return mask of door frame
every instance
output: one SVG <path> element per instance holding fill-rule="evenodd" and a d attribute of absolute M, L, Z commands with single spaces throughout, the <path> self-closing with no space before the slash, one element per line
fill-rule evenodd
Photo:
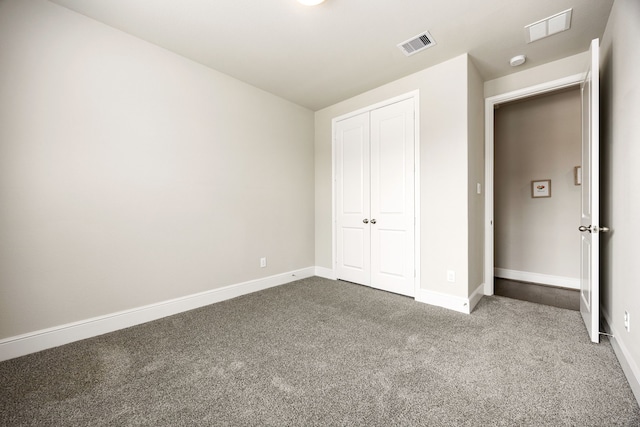
<path fill-rule="evenodd" d="M 485 234 L 484 257 L 484 295 L 494 295 L 494 222 L 494 108 L 498 104 L 556 91 L 566 88 L 580 85 L 584 78 L 584 73 L 579 73 L 555 80 L 493 96 L 485 98 Z"/>
<path fill-rule="evenodd" d="M 336 117 L 332 119 L 332 130 L 331 134 L 332 142 L 332 253 L 332 266 L 334 278 L 337 277 L 337 223 L 336 180 L 336 123 L 342 120 L 367 112 L 406 100 L 413 100 L 414 112 L 414 223 L 414 266 L 415 270 L 414 281 L 414 297 L 419 295 L 420 281 L 420 186 L 420 121 L 419 98 L 419 90 L 415 90 L 359 109 Z"/>

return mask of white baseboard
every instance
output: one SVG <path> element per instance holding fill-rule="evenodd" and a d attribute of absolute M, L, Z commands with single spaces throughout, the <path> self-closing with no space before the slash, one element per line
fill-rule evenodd
<path fill-rule="evenodd" d="M 472 311 L 473 313 L 473 311 L 484 295 L 484 290 L 485 286 L 482 282 L 474 291 L 471 295 L 469 299 L 470 314 Z"/>
<path fill-rule="evenodd" d="M 140 307 L 33 332 L 0 340 L 0 361 L 6 360 L 88 338 L 155 320 L 165 317 L 226 300 L 313 276 L 315 272 L 315 267 L 310 267 L 259 279 L 245 282 Z"/>
<path fill-rule="evenodd" d="M 337 276 L 335 270 L 329 268 L 316 266 L 315 269 L 315 276 L 316 276 L 332 280 L 336 280 Z"/>
<path fill-rule="evenodd" d="M 618 337 L 624 336 L 620 332 L 613 328 L 611 319 L 608 313 L 601 306 L 601 310 L 603 317 L 603 325 L 606 332 L 614 336 L 609 338 L 613 349 L 626 377 L 634 395 L 639 405 L 640 405 L 640 368 L 625 345 L 623 340 Z"/>
<path fill-rule="evenodd" d="M 418 290 L 415 297 L 416 301 L 449 309 L 468 314 L 472 312 L 475 307 L 484 295 L 484 284 L 480 284 L 472 294 L 469 299 L 457 297 L 450 295 L 422 289 Z M 315 266 L 315 276 L 316 276 L 336 281 L 337 277 L 335 270 L 323 267 Z"/>
<path fill-rule="evenodd" d="M 453 310 L 465 314 L 470 314 L 472 309 L 470 299 L 423 289 L 420 289 L 415 298 L 416 301 Z"/>
<path fill-rule="evenodd" d="M 494 268 L 494 276 L 496 277 L 527 282 L 536 283 L 573 289 L 580 289 L 580 279 L 571 277 L 557 276 L 521 271 L 499 268 Z"/>

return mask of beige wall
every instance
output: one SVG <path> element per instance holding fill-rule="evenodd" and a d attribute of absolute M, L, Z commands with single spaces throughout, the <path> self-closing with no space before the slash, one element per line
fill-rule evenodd
<path fill-rule="evenodd" d="M 635 381 L 631 381 L 636 397 L 640 401 L 640 272 L 638 266 L 638 243 L 640 239 L 640 229 L 637 224 L 640 217 L 640 85 L 637 78 L 640 74 L 640 3 L 636 0 L 616 0 L 613 7 L 601 44 L 601 115 L 602 201 L 601 224 L 612 228 L 610 233 L 601 235 L 602 264 L 601 279 L 601 303 L 607 323 L 613 328 L 616 343 L 628 359 L 627 373 L 635 376 Z M 624 310 L 631 314 L 631 332 L 625 331 L 623 323 Z"/>
<path fill-rule="evenodd" d="M 490 97 L 552 81 L 584 72 L 589 61 L 588 51 L 568 57 L 506 76 L 485 82 L 484 85 L 484 97 Z M 588 49 L 587 45 L 584 49 Z"/>
<path fill-rule="evenodd" d="M 494 130 L 495 151 L 494 182 L 494 203 L 495 267 L 523 272 L 557 276 L 579 280 L 580 252 L 578 227 L 580 220 L 580 186 L 574 185 L 574 167 L 581 164 L 581 100 L 579 87 L 575 87 L 570 90 L 502 105 L 495 111 Z M 531 198 L 531 182 L 535 179 L 552 179 L 552 198 Z"/>
<path fill-rule="evenodd" d="M 0 2 L 0 316 L 0 339 L 313 265 L 313 113 L 305 109 L 46 1 L 7 0 Z M 268 268 L 259 269 L 260 256 L 268 256 Z"/>
<path fill-rule="evenodd" d="M 417 89 L 420 93 L 421 225 L 421 288 L 465 298 L 469 295 L 469 272 L 468 143 L 468 105 L 470 96 L 478 99 L 479 89 L 469 96 L 468 85 L 469 60 L 466 54 L 316 112 L 315 116 L 316 136 L 315 148 L 316 224 L 316 266 L 332 268 L 332 201 L 331 190 L 332 168 L 331 148 L 332 144 L 331 119 L 350 112 Z M 446 282 L 446 270 L 455 270 L 457 283 Z M 479 86 L 477 72 L 473 71 L 474 88 Z M 481 179 L 482 171 L 475 171 L 473 181 Z M 474 107 L 480 105 L 481 100 L 475 99 Z M 473 142 L 481 143 L 479 136 Z"/>
<path fill-rule="evenodd" d="M 468 167 L 468 198 L 469 260 L 469 272 L 468 291 L 470 295 L 484 282 L 484 228 L 485 190 L 484 179 L 485 167 L 484 144 L 484 114 L 483 81 L 473 62 L 469 58 L 468 69 Z M 477 184 L 481 185 L 481 194 L 477 193 Z"/>

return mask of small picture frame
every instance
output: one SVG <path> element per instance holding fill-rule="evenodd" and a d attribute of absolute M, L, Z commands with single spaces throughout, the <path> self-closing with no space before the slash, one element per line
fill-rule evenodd
<path fill-rule="evenodd" d="M 551 179 L 546 179 L 544 180 L 533 180 L 531 184 L 531 190 L 532 198 L 544 198 L 551 197 Z"/>
<path fill-rule="evenodd" d="M 574 169 L 574 183 L 577 187 L 578 186 L 582 184 L 582 173 L 581 166 L 576 166 Z"/>

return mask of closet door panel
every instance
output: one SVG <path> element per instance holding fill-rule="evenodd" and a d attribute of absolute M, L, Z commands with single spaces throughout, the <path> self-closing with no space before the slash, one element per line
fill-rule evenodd
<path fill-rule="evenodd" d="M 382 229 L 377 232 L 379 243 L 374 249 L 379 251 L 376 258 L 380 260 L 380 266 L 377 268 L 378 274 L 390 277 L 396 277 L 401 279 L 405 276 L 406 258 L 408 255 L 405 250 L 406 233 L 400 230 Z"/>
<path fill-rule="evenodd" d="M 340 121 L 336 123 L 336 169 L 337 255 L 337 278 L 366 285 L 370 285 L 370 232 L 369 228 L 370 212 L 370 159 L 369 144 L 370 139 L 369 124 L 369 114 L 365 113 Z"/>
<path fill-rule="evenodd" d="M 414 251 L 414 145 L 415 141 L 414 114 L 413 100 L 406 100 L 371 111 L 371 146 L 370 150 L 371 182 L 371 285 L 376 288 L 411 296 L 415 294 L 414 283 L 415 266 Z"/>

